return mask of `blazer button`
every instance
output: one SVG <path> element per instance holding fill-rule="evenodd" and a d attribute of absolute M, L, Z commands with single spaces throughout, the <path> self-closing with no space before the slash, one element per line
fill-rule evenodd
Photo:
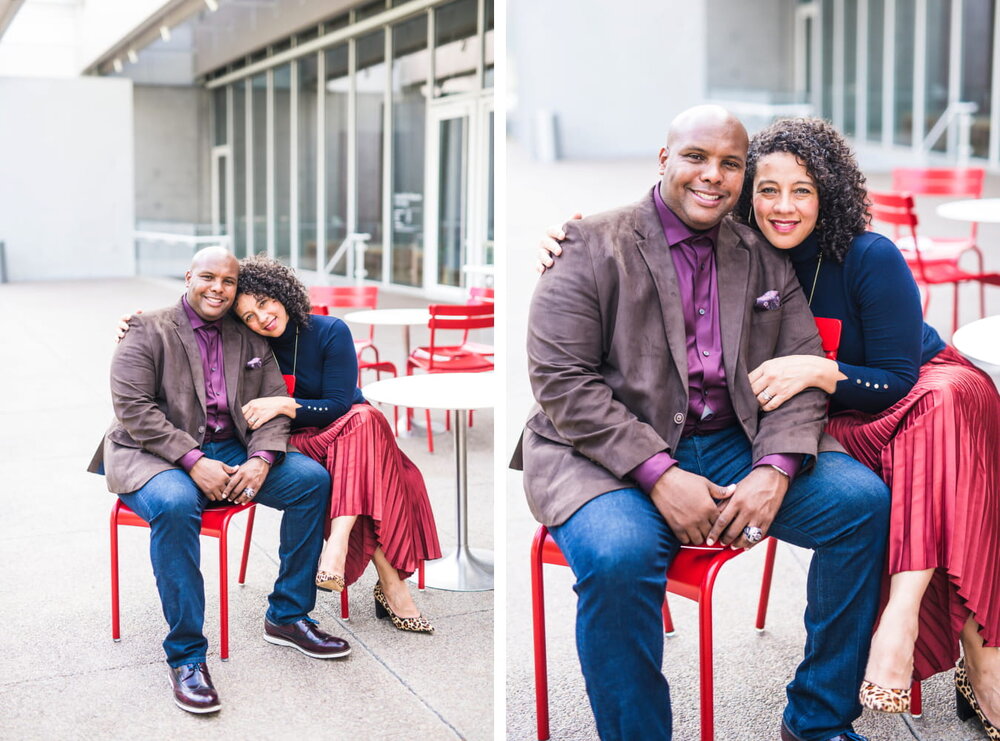
<path fill-rule="evenodd" d="M 202 434 L 205 432 L 205 427 L 203 426 L 199 426 L 198 431 L 201 435 Z"/>
<path fill-rule="evenodd" d="M 682 423 L 684 419 L 684 415 L 679 412 L 675 414 L 673 419 L 676 424 L 680 424 Z"/>

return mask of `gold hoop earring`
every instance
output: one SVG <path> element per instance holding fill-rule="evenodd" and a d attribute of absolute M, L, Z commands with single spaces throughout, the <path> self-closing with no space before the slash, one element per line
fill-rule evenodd
<path fill-rule="evenodd" d="M 749 209 L 748 218 L 747 220 L 749 225 L 757 227 L 755 219 L 755 214 L 753 206 Z"/>

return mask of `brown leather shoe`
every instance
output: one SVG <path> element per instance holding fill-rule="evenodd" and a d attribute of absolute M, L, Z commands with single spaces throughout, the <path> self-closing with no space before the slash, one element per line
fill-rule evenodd
<path fill-rule="evenodd" d="M 829 741 L 868 741 L 866 737 L 860 735 L 852 732 L 843 734 L 839 734 L 826 740 Z M 782 720 L 780 732 L 781 741 L 803 741 L 800 738 L 791 732 Z"/>
<path fill-rule="evenodd" d="M 202 714 L 217 712 L 222 707 L 205 662 L 182 665 L 176 668 L 168 666 L 168 674 L 173 690 L 175 704 L 182 709 L 189 712 Z"/>
<path fill-rule="evenodd" d="M 320 629 L 318 625 L 304 618 L 288 625 L 275 625 L 265 618 L 264 625 L 264 640 L 273 644 L 292 647 L 313 658 L 322 659 L 340 658 L 348 655 L 352 651 L 347 641 L 328 634 Z"/>

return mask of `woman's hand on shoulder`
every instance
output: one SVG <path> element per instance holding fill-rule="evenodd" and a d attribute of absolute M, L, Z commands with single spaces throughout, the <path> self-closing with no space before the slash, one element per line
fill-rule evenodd
<path fill-rule="evenodd" d="M 536 271 L 540 274 L 544 273 L 546 269 L 554 265 L 554 257 L 559 257 L 562 253 L 562 248 L 560 243 L 567 238 L 562 226 L 557 225 L 549 227 L 546 231 L 545 235 L 538 244 L 538 261 L 536 264 Z M 581 213 L 578 212 L 573 214 L 570 220 L 577 220 L 583 218 Z"/>
<path fill-rule="evenodd" d="M 810 355 L 790 355 L 767 360 L 748 374 L 752 389 L 760 406 L 763 411 L 773 411 L 791 398 L 808 388 L 819 388 L 827 393 L 834 393 L 837 381 L 846 377 L 840 371 L 836 362 L 823 357 Z"/>
<path fill-rule="evenodd" d="M 130 322 L 134 314 L 124 314 L 120 318 L 116 327 L 114 338 L 114 343 L 119 344 L 130 329 Z M 138 308 L 134 313 L 135 314 L 141 314 L 143 310 Z"/>
<path fill-rule="evenodd" d="M 296 416 L 295 410 L 299 407 L 294 398 L 282 396 L 262 397 L 254 399 L 244 404 L 241 410 L 251 430 L 255 430 L 275 417 L 283 414 L 291 418 Z"/>

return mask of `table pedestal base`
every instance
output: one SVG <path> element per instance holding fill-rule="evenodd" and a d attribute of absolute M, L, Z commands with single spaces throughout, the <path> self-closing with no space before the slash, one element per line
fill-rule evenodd
<path fill-rule="evenodd" d="M 424 566 L 426 587 L 451 591 L 487 591 L 493 589 L 493 552 L 489 550 L 468 548 L 463 546 L 450 552 L 439 559 L 425 562 Z M 418 579 L 416 573 L 409 579 L 414 582 Z"/>

